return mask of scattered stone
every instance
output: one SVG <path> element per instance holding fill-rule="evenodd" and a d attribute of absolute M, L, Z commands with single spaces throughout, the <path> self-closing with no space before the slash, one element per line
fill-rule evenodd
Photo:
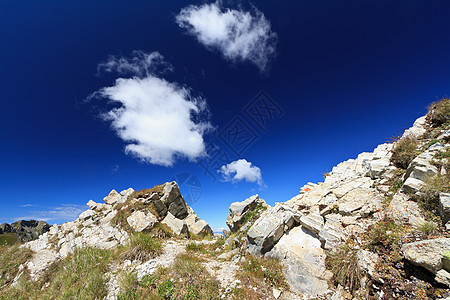
<path fill-rule="evenodd" d="M 187 225 L 186 221 L 178 219 L 169 212 L 162 222 L 163 223 L 168 225 L 176 235 L 184 235 L 189 236 L 189 229 Z"/>
<path fill-rule="evenodd" d="M 442 219 L 444 226 L 450 219 L 450 193 L 440 193 L 439 198 L 440 211 L 440 215 Z"/>
<path fill-rule="evenodd" d="M 229 212 L 226 223 L 232 232 L 236 232 L 241 226 L 243 222 L 246 215 L 255 208 L 258 204 L 262 203 L 266 204 L 264 200 L 260 199 L 258 195 L 254 195 L 241 202 L 235 202 L 231 204 L 229 208 Z"/>

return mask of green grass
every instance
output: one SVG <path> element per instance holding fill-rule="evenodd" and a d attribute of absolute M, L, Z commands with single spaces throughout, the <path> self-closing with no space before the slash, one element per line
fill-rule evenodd
<path fill-rule="evenodd" d="M 210 275 L 202 264 L 202 259 L 191 253 L 185 253 L 177 256 L 173 264 L 170 268 L 161 268 L 151 275 L 147 275 L 142 278 L 141 282 L 137 282 L 136 276 L 132 274 L 126 275 L 123 278 L 122 290 L 117 299 L 199 299 L 220 299 L 220 285 L 218 281 Z"/>
<path fill-rule="evenodd" d="M 122 255 L 124 259 L 145 261 L 155 257 L 162 253 L 162 242 L 154 238 L 148 233 L 131 233 L 129 244 L 125 248 Z"/>
<path fill-rule="evenodd" d="M 5 248 L 0 255 L 0 287 L 9 286 L 12 282 L 19 272 L 19 267 L 31 258 L 33 252 L 27 248 L 21 248 L 17 245 L 16 245 Z"/>
<path fill-rule="evenodd" d="M 0 245 L 6 245 L 10 246 L 15 244 L 18 240 L 18 238 L 17 234 L 13 233 L 3 233 L 5 234 L 0 234 Z"/>

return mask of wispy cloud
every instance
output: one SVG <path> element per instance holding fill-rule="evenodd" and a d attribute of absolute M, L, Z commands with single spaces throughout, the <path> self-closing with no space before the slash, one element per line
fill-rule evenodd
<path fill-rule="evenodd" d="M 259 167 L 252 165 L 252 163 L 244 159 L 239 159 L 221 167 L 221 168 L 218 172 L 222 174 L 225 181 L 229 181 L 235 183 L 244 180 L 248 182 L 253 182 L 257 183 L 261 187 L 266 187 L 263 180 L 261 171 Z"/>
<path fill-rule="evenodd" d="M 18 206 L 23 207 L 30 207 L 35 206 L 37 205 L 29 204 L 23 204 Z"/>
<path fill-rule="evenodd" d="M 157 52 L 147 53 L 135 51 L 130 58 L 111 56 L 106 62 L 99 64 L 99 71 L 116 72 L 123 78 L 118 78 L 113 86 L 103 88 L 92 95 L 108 99 L 119 106 L 109 111 L 103 115 L 104 120 L 111 122 L 112 128 L 122 140 L 126 143 L 125 152 L 151 164 L 167 166 L 173 165 L 177 158 L 186 157 L 190 160 L 206 155 L 203 136 L 205 132 L 212 128 L 207 119 L 209 115 L 205 99 L 191 95 L 191 90 L 175 82 L 170 82 L 160 76 L 164 73 L 173 69 L 171 65 L 164 61 L 163 56 Z"/>
<path fill-rule="evenodd" d="M 23 220 L 30 220 L 32 219 L 41 221 L 61 221 L 59 222 L 73 221 L 84 211 L 88 209 L 87 205 L 63 204 L 62 205 L 53 207 L 43 207 L 39 210 L 30 211 L 28 214 L 14 218 L 14 221 Z"/>
<path fill-rule="evenodd" d="M 258 66 L 261 71 L 266 70 L 269 61 L 275 55 L 277 39 L 277 34 L 272 31 L 270 23 L 266 18 L 262 12 L 254 8 L 251 12 L 227 8 L 223 8 L 221 2 L 218 1 L 214 3 L 199 5 L 191 5 L 182 9 L 176 18 L 177 24 L 191 35 L 195 36 L 199 42 L 208 48 L 213 49 L 218 49 L 223 55 L 227 59 L 234 62 L 239 61 L 249 61 Z"/>

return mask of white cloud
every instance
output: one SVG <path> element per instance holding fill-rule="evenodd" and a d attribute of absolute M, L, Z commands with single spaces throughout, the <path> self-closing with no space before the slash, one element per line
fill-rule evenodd
<path fill-rule="evenodd" d="M 221 169 L 217 172 L 222 173 L 225 181 L 238 182 L 244 180 L 248 182 L 253 182 L 257 183 L 261 187 L 265 186 L 262 176 L 260 168 L 252 165 L 252 163 L 244 159 L 239 159 L 221 167 Z"/>
<path fill-rule="evenodd" d="M 23 220 L 32 220 L 30 219 L 41 221 L 61 221 L 59 222 L 73 221 L 84 211 L 89 208 L 84 205 L 67 204 L 63 204 L 60 206 L 54 207 L 50 207 L 44 210 L 31 211 L 26 215 L 14 218 L 14 221 Z"/>
<path fill-rule="evenodd" d="M 226 59 L 233 61 L 250 61 L 259 67 L 261 71 L 265 70 L 270 59 L 274 55 L 277 41 L 277 35 L 271 29 L 271 25 L 262 12 L 254 8 L 253 12 L 231 9 L 224 9 L 219 1 L 214 3 L 199 5 L 191 5 L 182 9 L 176 18 L 176 23 L 190 34 L 196 37 L 199 42 L 208 48 L 217 49 L 223 54 Z"/>
<path fill-rule="evenodd" d="M 135 156 L 149 163 L 166 166 L 171 166 L 178 157 L 186 157 L 191 160 L 205 155 L 205 148 L 203 134 L 212 127 L 208 122 L 203 120 L 208 114 L 205 100 L 199 97 L 193 97 L 189 89 L 155 75 L 160 71 L 172 70 L 171 66 L 164 61 L 162 56 L 156 52 L 148 54 L 141 52 L 134 52 L 132 58 L 110 57 L 108 61 L 99 65 L 99 70 L 110 72 L 117 72 L 122 75 L 132 75 L 132 78 L 118 78 L 113 86 L 100 89 L 94 95 L 108 99 L 119 106 L 104 114 L 104 119 L 111 122 L 112 127 L 120 138 L 126 142 L 125 152 Z"/>

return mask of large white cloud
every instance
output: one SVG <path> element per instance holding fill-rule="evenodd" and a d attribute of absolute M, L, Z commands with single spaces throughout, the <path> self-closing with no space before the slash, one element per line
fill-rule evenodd
<path fill-rule="evenodd" d="M 220 50 L 226 59 L 233 61 L 250 61 L 257 65 L 261 71 L 265 70 L 270 59 L 275 53 L 275 48 L 277 41 L 277 35 L 271 29 L 271 25 L 262 12 L 254 8 L 252 12 L 232 9 L 224 9 L 219 1 L 214 3 L 199 5 L 191 5 L 182 9 L 176 18 L 177 24 L 184 29 L 190 34 L 196 37 L 200 43 L 209 48 L 214 48 Z"/>
<path fill-rule="evenodd" d="M 239 159 L 221 167 L 221 168 L 218 172 L 222 174 L 225 180 L 225 181 L 238 182 L 244 180 L 248 182 L 254 182 L 262 187 L 265 185 L 262 176 L 260 168 L 256 166 L 252 165 L 252 163 L 244 159 Z"/>
<path fill-rule="evenodd" d="M 211 126 L 207 121 L 202 120 L 207 114 L 206 101 L 199 97 L 193 97 L 189 89 L 158 76 L 157 71 L 162 69 L 163 71 L 172 70 L 171 66 L 164 62 L 163 58 L 159 53 L 155 52 L 148 54 L 141 52 L 135 52 L 132 58 L 110 57 L 106 62 L 99 65 L 99 69 L 110 72 L 117 72 L 122 75 L 132 75 L 128 78 L 118 78 L 113 86 L 100 89 L 95 95 L 106 98 L 119 105 L 103 115 L 105 119 L 111 122 L 113 128 L 121 139 L 127 143 L 125 149 L 126 153 L 133 155 L 149 163 L 166 166 L 171 166 L 178 157 L 186 157 L 191 160 L 205 155 L 205 147 L 203 135 Z"/>

